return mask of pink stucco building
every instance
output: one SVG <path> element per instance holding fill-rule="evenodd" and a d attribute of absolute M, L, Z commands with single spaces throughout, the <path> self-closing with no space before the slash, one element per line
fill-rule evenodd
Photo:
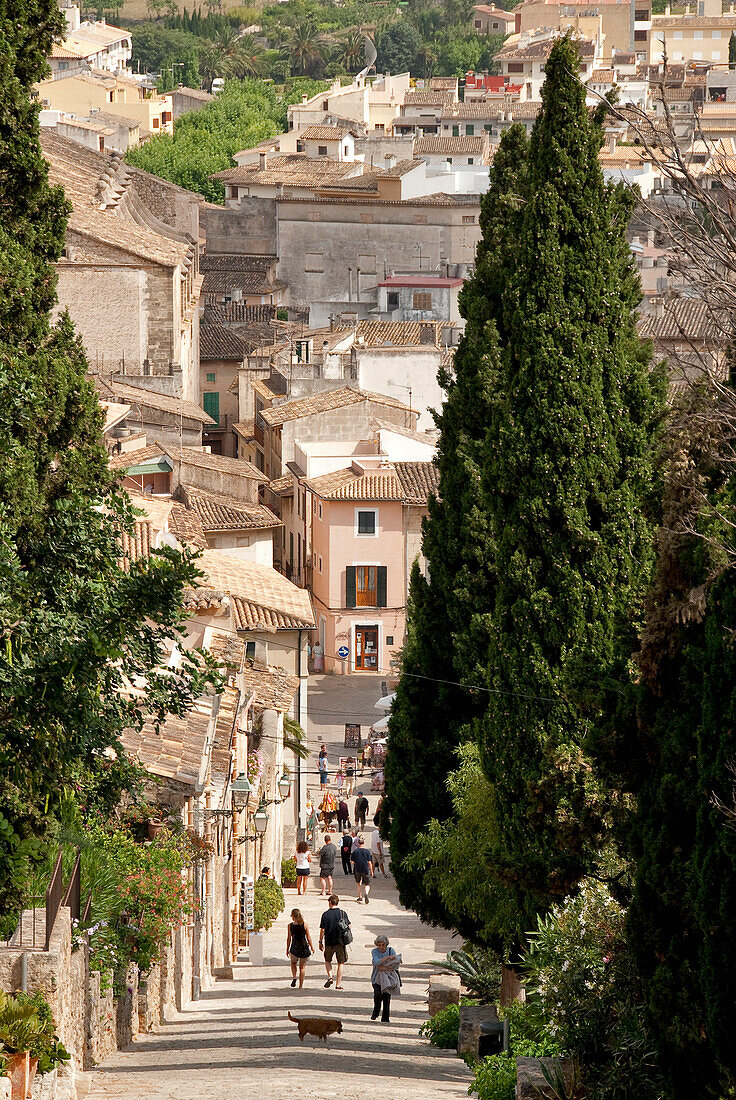
<path fill-rule="evenodd" d="M 312 594 L 317 628 L 315 643 L 321 645 L 326 671 L 388 673 L 394 656 L 404 642 L 408 580 L 414 560 L 421 557 L 421 525 L 430 493 L 436 492 L 437 472 L 432 462 L 390 462 L 379 456 L 366 456 L 354 460 L 348 468 L 304 480 L 311 499 Z"/>

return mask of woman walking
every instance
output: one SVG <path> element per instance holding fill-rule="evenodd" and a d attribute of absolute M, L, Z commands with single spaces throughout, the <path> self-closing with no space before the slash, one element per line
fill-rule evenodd
<path fill-rule="evenodd" d="M 388 939 L 384 934 L 379 934 L 374 941 L 375 945 L 371 954 L 373 968 L 371 978 L 374 996 L 374 1005 L 371 1019 L 375 1021 L 381 1016 L 381 1023 L 390 1023 L 390 1010 L 391 996 L 400 994 L 401 979 L 398 971 L 403 959 L 389 945 Z"/>
<path fill-rule="evenodd" d="M 298 973 L 299 989 L 303 988 L 305 973 L 306 961 L 314 951 L 313 943 L 309 930 L 299 909 L 292 909 L 291 914 L 292 920 L 287 929 L 286 953 L 290 959 L 292 976 L 291 987 L 294 988 L 297 984 L 297 967 Z"/>
<path fill-rule="evenodd" d="M 297 844 L 295 858 L 296 862 L 297 890 L 298 895 L 306 894 L 310 870 L 311 856 L 308 845 L 306 841 L 301 841 Z"/>
<path fill-rule="evenodd" d="M 354 789 L 354 785 L 356 765 L 356 760 L 351 757 L 346 761 L 345 772 L 346 787 L 345 792 L 347 799 L 352 796 Z"/>

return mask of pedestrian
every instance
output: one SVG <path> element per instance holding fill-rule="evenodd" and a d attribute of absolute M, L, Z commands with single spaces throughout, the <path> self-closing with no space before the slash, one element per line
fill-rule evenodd
<path fill-rule="evenodd" d="M 320 803 L 320 812 L 323 818 L 324 826 L 324 830 L 329 830 L 332 825 L 332 819 L 337 813 L 337 803 L 333 795 L 326 790 Z"/>
<path fill-rule="evenodd" d="M 303 988 L 307 960 L 314 951 L 311 935 L 302 915 L 299 909 L 292 909 L 291 915 L 292 920 L 287 929 L 286 953 L 290 959 L 292 976 L 291 987 L 294 988 L 297 984 L 297 968 L 298 972 L 299 989 Z"/>
<path fill-rule="evenodd" d="M 330 895 L 333 891 L 333 878 L 335 863 L 337 855 L 337 849 L 332 840 L 331 836 L 328 832 L 324 837 L 325 842 L 319 854 L 320 866 L 321 896 Z"/>
<path fill-rule="evenodd" d="M 301 895 L 307 892 L 308 879 L 310 875 L 311 854 L 309 850 L 309 846 L 306 841 L 301 841 L 297 843 L 295 859 L 296 863 L 297 887 L 297 893 Z"/>
<path fill-rule="evenodd" d="M 371 835 L 371 856 L 374 866 L 379 868 L 384 878 L 388 877 L 385 870 L 384 861 L 384 855 L 383 842 L 378 827 L 375 827 Z"/>
<path fill-rule="evenodd" d="M 317 813 L 310 796 L 308 796 L 306 805 L 307 819 L 306 827 L 307 835 L 307 839 L 310 845 L 314 842 L 317 820 Z"/>
<path fill-rule="evenodd" d="M 318 759 L 318 766 L 321 788 L 326 788 L 328 783 L 328 757 L 326 748 L 324 744 L 322 744 Z"/>
<path fill-rule="evenodd" d="M 351 831 L 352 840 L 351 851 L 351 861 L 353 853 L 358 849 L 360 839 L 359 834 L 357 828 L 353 828 Z"/>
<path fill-rule="evenodd" d="M 354 789 L 355 769 L 356 761 L 351 756 L 347 761 L 345 766 L 346 796 L 348 799 L 352 796 Z"/>
<path fill-rule="evenodd" d="M 342 767 L 343 766 L 339 766 L 335 777 L 338 794 L 342 794 L 344 783 L 344 773 Z"/>
<path fill-rule="evenodd" d="M 371 1019 L 375 1021 L 381 1016 L 381 1023 L 390 1023 L 390 1010 L 391 996 L 400 994 L 401 981 L 399 970 L 402 960 L 389 945 L 388 938 L 383 934 L 379 934 L 374 941 L 375 945 L 371 953 L 373 968 L 371 978 L 374 996 L 374 1004 Z"/>
<path fill-rule="evenodd" d="M 353 837 L 350 832 L 346 829 L 342 838 L 341 847 L 341 856 L 343 872 L 346 875 L 352 875 L 352 864 L 351 857 L 352 851 Z"/>
<path fill-rule="evenodd" d="M 264 866 L 261 870 L 259 876 L 259 880 L 269 879 L 273 877 L 269 866 Z"/>
<path fill-rule="evenodd" d="M 333 985 L 332 968 L 333 957 L 337 960 L 336 980 L 335 989 L 342 989 L 342 978 L 344 966 L 348 958 L 346 945 L 343 941 L 343 934 L 339 926 L 341 923 L 349 929 L 350 922 L 346 913 L 339 908 L 339 897 L 333 893 L 328 900 L 328 909 L 323 913 L 320 924 L 319 950 L 324 952 L 325 964 L 327 979 L 324 984 L 325 989 Z"/>
<path fill-rule="evenodd" d="M 338 804 L 337 817 L 338 828 L 345 832 L 349 827 L 349 808 L 347 802 L 343 799 L 341 799 Z"/>
<path fill-rule="evenodd" d="M 366 743 L 363 748 L 362 756 L 361 777 L 364 776 L 365 768 L 370 766 L 371 754 L 371 743 L 369 739 Z"/>
<path fill-rule="evenodd" d="M 355 881 L 357 888 L 357 902 L 365 901 L 365 905 L 369 903 L 370 883 L 370 876 L 375 877 L 374 865 L 370 853 L 364 846 L 364 839 L 359 836 L 358 845 L 352 854 Z"/>
<path fill-rule="evenodd" d="M 369 810 L 369 803 L 367 798 L 361 793 L 356 800 L 355 805 L 355 820 L 357 828 L 365 828 L 367 814 Z"/>

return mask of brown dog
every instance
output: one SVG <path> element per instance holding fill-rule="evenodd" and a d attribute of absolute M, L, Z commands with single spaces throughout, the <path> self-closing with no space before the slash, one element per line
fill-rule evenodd
<path fill-rule="evenodd" d="M 342 1033 L 343 1027 L 341 1020 L 322 1017 L 306 1017 L 296 1018 L 288 1011 L 288 1018 L 297 1024 L 300 1041 L 304 1041 L 305 1035 L 311 1034 L 318 1038 L 323 1040 L 326 1045 L 328 1035 L 335 1033 Z"/>

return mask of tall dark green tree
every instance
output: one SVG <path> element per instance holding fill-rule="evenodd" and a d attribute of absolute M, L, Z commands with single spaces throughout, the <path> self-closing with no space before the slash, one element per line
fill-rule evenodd
<path fill-rule="evenodd" d="M 487 685 L 496 693 L 476 727 L 494 800 L 498 839 L 492 859 L 493 874 L 515 898 L 518 918 L 515 934 L 522 938 L 535 915 L 574 889 L 581 876 L 595 866 L 602 839 L 607 803 L 586 755 L 586 739 L 600 717 L 600 685 L 621 674 L 634 647 L 640 609 L 653 564 L 652 528 L 645 511 L 653 480 L 653 440 L 661 408 L 661 382 L 649 372 L 649 349 L 637 339 L 635 310 L 641 293 L 624 232 L 636 199 L 623 186 L 605 185 L 597 156 L 603 142 L 602 111 L 590 114 L 578 75 L 578 48 L 570 38 L 557 41 L 547 63 L 541 110 L 530 139 L 525 200 L 521 209 L 514 268 L 508 269 L 500 307 L 502 344 L 499 411 L 488 432 L 484 466 L 484 495 L 494 541 L 495 577 L 487 657 Z"/>
<path fill-rule="evenodd" d="M 53 38 L 61 34 L 63 18 L 54 0 L 6 1 L 0 4 L 0 479 L 0 914 L 22 899 L 23 884 L 50 828 L 66 781 L 81 768 L 100 768 L 103 750 L 116 748 L 121 730 L 142 720 L 142 709 L 162 716 L 170 709 L 182 710 L 203 682 L 195 665 L 187 659 L 184 673 L 172 679 L 157 671 L 163 645 L 177 634 L 183 584 L 197 575 L 191 561 L 171 553 L 125 570 L 120 563 L 120 528 L 131 523 L 130 508 L 114 489 L 101 439 L 101 414 L 93 387 L 84 379 L 88 364 L 68 318 L 52 326 L 49 314 L 55 302 L 55 262 L 63 248 L 68 207 L 61 188 L 50 188 L 40 147 L 37 110 L 28 97 L 32 84 L 44 76 Z M 144 677 L 149 691 L 138 702 L 125 699 L 120 688 L 136 676 Z"/>
<path fill-rule="evenodd" d="M 716 517 L 732 513 L 734 492 L 722 455 L 731 449 L 720 430 L 727 421 L 710 396 L 703 391 L 688 395 L 673 415 L 665 458 L 666 472 L 662 524 L 658 537 L 657 571 L 650 595 L 638 663 L 641 674 L 634 699 L 627 699 L 609 738 L 600 739 L 598 758 L 610 768 L 611 780 L 634 797 L 634 809 L 624 836 L 624 851 L 636 869 L 626 937 L 641 977 L 647 1020 L 667 1082 L 667 1100 L 696 1096 L 714 1100 L 730 1094 L 736 1084 L 736 1054 L 734 1050 L 736 950 L 733 934 L 733 914 L 736 903 L 736 843 L 733 763 L 736 759 L 734 633 L 736 626 L 736 579 L 732 531 Z"/>
<path fill-rule="evenodd" d="M 465 286 L 461 305 L 468 322 L 440 423 L 440 505 L 431 510 L 424 541 L 432 594 L 447 619 L 446 643 L 455 680 L 484 689 L 465 690 L 457 727 L 449 716 L 455 744 L 471 736 L 479 741 L 490 790 L 489 836 L 483 846 L 490 897 L 500 888 L 511 902 L 484 921 L 484 935 L 505 950 L 522 941 L 539 913 L 574 889 L 581 876 L 596 866 L 609 806 L 586 751 L 586 739 L 601 717 L 601 688 L 622 678 L 635 645 L 639 610 L 653 563 L 652 530 L 645 510 L 653 479 L 653 439 L 661 409 L 661 382 L 649 372 L 649 350 L 638 341 L 634 316 L 641 293 L 624 234 L 635 200 L 622 186 L 605 186 L 598 160 L 603 135 L 601 114 L 587 111 L 575 43 L 566 37 L 556 42 L 547 65 L 543 104 L 528 147 L 518 130 L 508 130 L 498 151 L 484 208 L 476 274 Z M 420 708 L 407 718 L 418 744 L 423 733 Z"/>
<path fill-rule="evenodd" d="M 388 802 L 392 817 L 391 838 L 392 863 L 402 903 L 419 912 L 424 919 L 472 931 L 472 923 L 455 910 L 450 911 L 415 862 L 419 838 L 431 820 L 448 818 L 453 805 L 446 779 L 456 764 L 456 747 L 471 735 L 469 724 L 486 702 L 483 694 L 458 685 L 484 683 L 482 655 L 487 645 L 485 611 L 492 586 L 489 570 L 492 547 L 488 517 L 482 498 L 483 445 L 498 395 L 498 344 L 493 315 L 503 287 L 502 264 L 496 261 L 509 247 L 503 224 L 518 219 L 518 191 L 525 172 L 526 134 L 519 125 L 508 132 L 494 160 L 489 190 L 482 200 L 481 226 L 483 232 L 474 276 L 464 286 L 460 305 L 466 318 L 466 331 L 455 356 L 454 370 L 440 375 L 447 396 L 436 422 L 441 430 L 438 447 L 439 497 L 430 501 L 423 546 L 431 569 L 429 584 L 416 567 L 412 577 L 407 643 L 404 649 L 401 678 L 391 717 L 391 747 L 386 766 Z"/>

